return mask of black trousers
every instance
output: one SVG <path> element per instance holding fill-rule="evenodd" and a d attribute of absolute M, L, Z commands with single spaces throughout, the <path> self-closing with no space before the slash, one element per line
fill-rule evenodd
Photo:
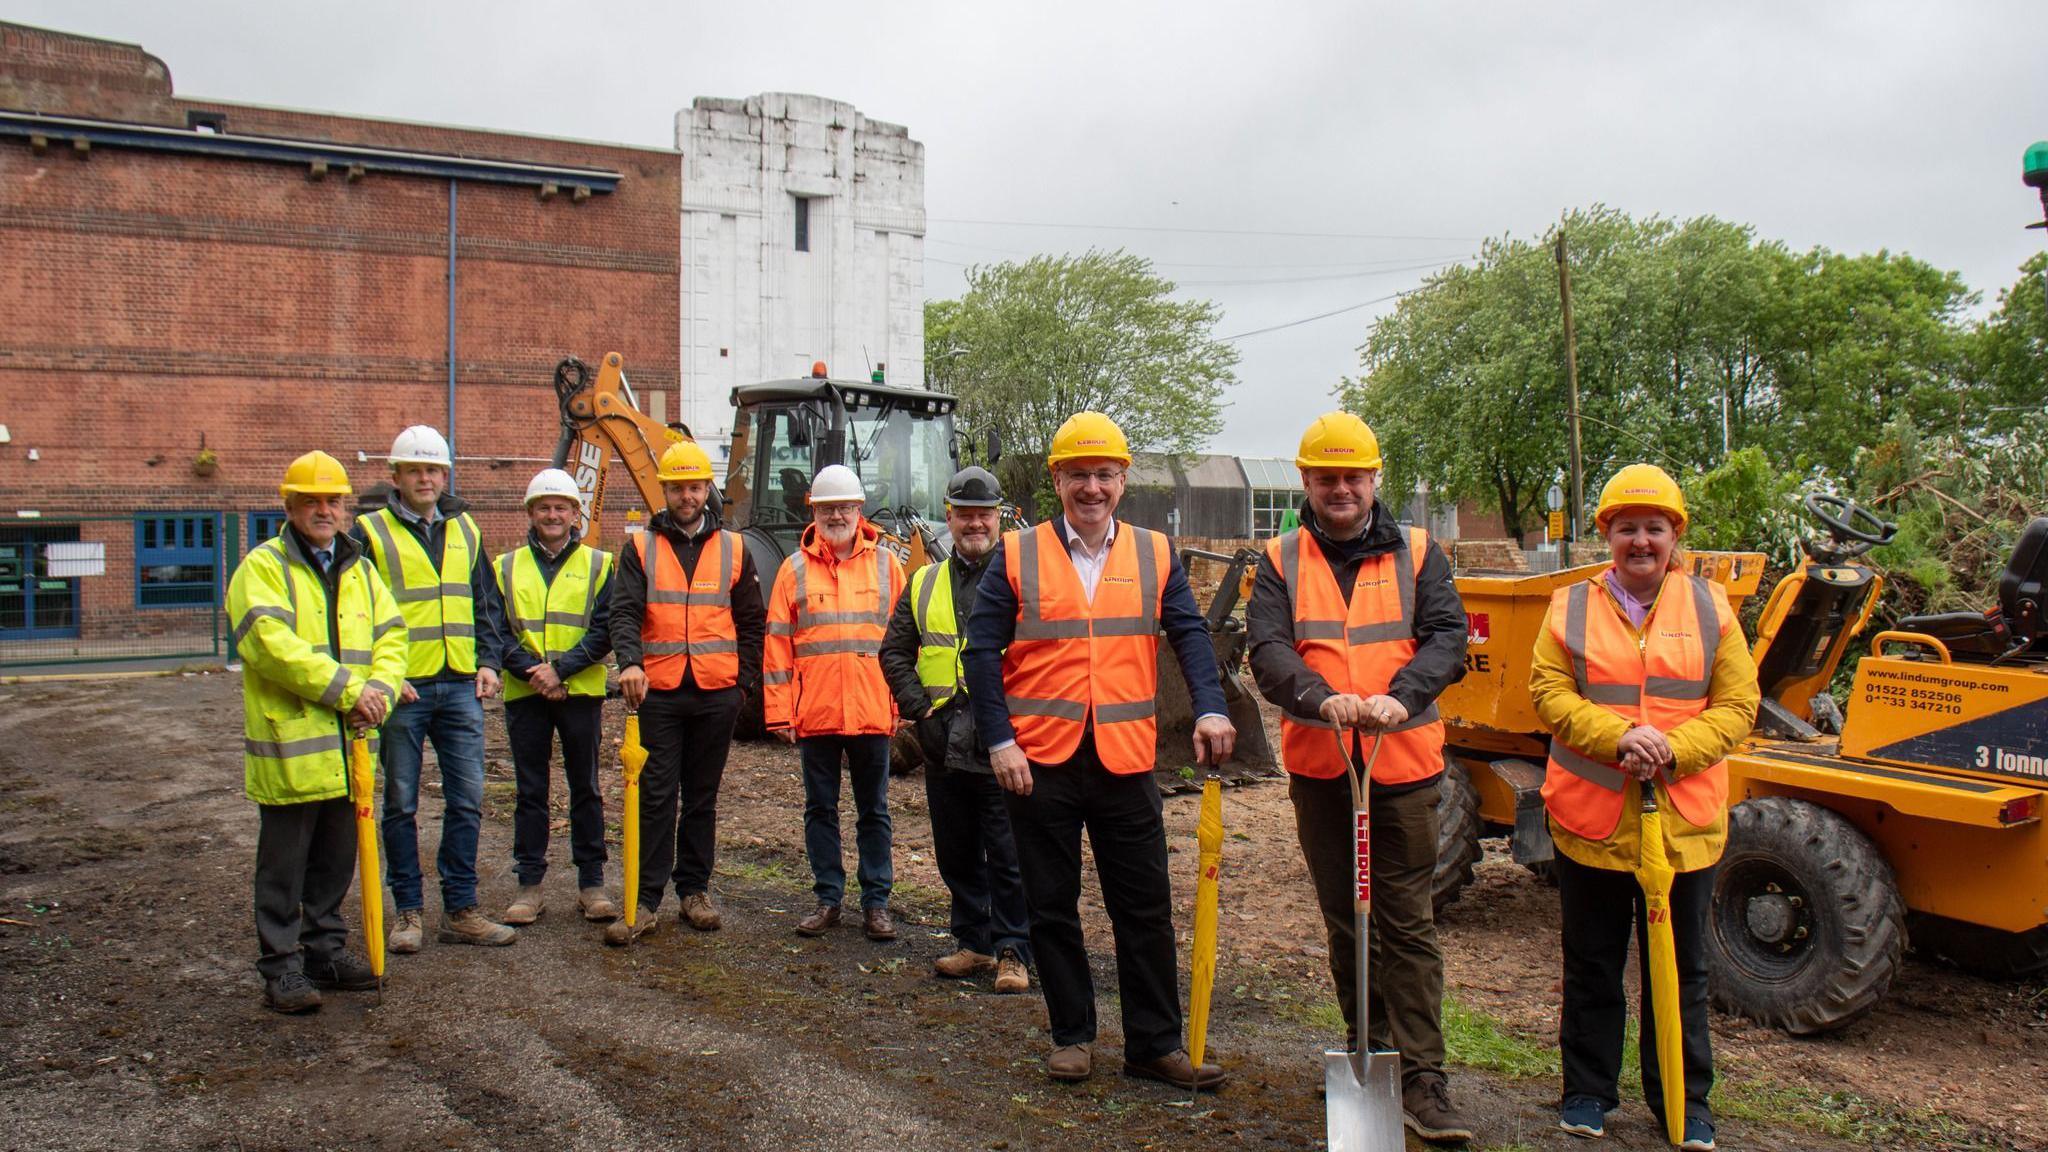
<path fill-rule="evenodd" d="M 988 956 L 1013 949 L 1026 964 L 1031 964 L 1028 908 L 1004 791 L 991 773 L 966 771 L 929 763 L 924 776 L 937 867 L 951 897 L 950 930 L 960 947 Z"/>
<path fill-rule="evenodd" d="M 1030 914 L 1030 933 L 1055 1045 L 1093 1042 L 1098 1031 L 1094 991 L 1079 912 L 1082 833 L 1088 834 L 1114 938 L 1126 1060 L 1152 1061 L 1182 1047 L 1182 1018 L 1178 995 L 1175 939 L 1160 792 L 1150 773 L 1112 774 L 1099 762 L 1091 737 L 1086 737 L 1073 759 L 1061 765 L 1032 765 L 1034 787 L 1029 797 L 1006 793 Z"/>
<path fill-rule="evenodd" d="M 715 860 L 716 802 L 739 711 L 742 692 L 736 687 L 708 691 L 688 686 L 649 693 L 639 709 L 642 742 L 650 755 L 641 777 L 639 902 L 650 910 L 660 907 L 665 884 L 671 880 L 679 897 L 708 891 Z"/>
<path fill-rule="evenodd" d="M 1370 909 L 1367 1038 L 1374 1051 L 1399 1050 L 1404 1084 L 1422 1073 L 1441 1073 L 1446 1051 L 1441 1024 L 1443 962 L 1434 927 L 1432 896 L 1438 845 L 1437 788 L 1428 787 L 1370 797 L 1372 905 Z M 1331 971 L 1350 1042 L 1357 1029 L 1355 893 L 1353 871 L 1353 799 L 1347 778 L 1317 779 L 1290 774 L 1289 789 L 1296 816 L 1298 837 L 1323 916 Z"/>
<path fill-rule="evenodd" d="M 602 886 L 607 855 L 603 839 L 604 823 L 598 773 L 603 697 L 573 696 L 557 703 L 536 695 L 505 703 L 506 728 L 516 776 L 513 853 L 519 884 L 540 885 L 547 869 L 546 853 L 550 837 L 549 793 L 554 744 L 559 734 L 569 798 L 571 854 L 581 888 Z"/>
<path fill-rule="evenodd" d="M 275 979 L 291 971 L 302 971 L 307 956 L 324 961 L 342 952 L 348 931 L 340 910 L 352 882 L 357 858 L 353 806 L 346 796 L 323 801 L 281 805 L 259 805 L 260 822 L 253 890 L 255 920 L 260 949 L 257 969 L 267 979 Z"/>
<path fill-rule="evenodd" d="M 1585 866 L 1560 853 L 1555 857 L 1562 915 L 1564 974 L 1560 1036 L 1565 1098 L 1581 1095 L 1597 1098 L 1605 1109 L 1617 1108 L 1627 1006 L 1623 980 L 1631 923 L 1635 926 L 1642 994 L 1639 1012 L 1639 1051 L 1643 1088 L 1650 1110 L 1663 1122 L 1662 1077 L 1655 1050 L 1656 1033 L 1649 993 L 1647 930 L 1642 892 L 1633 873 Z M 1713 1078 L 1708 1008 L 1708 968 L 1705 946 L 1715 869 L 1710 867 L 1676 875 L 1671 898 L 1683 1039 L 1687 1116 L 1709 1118 L 1708 1095 Z"/>

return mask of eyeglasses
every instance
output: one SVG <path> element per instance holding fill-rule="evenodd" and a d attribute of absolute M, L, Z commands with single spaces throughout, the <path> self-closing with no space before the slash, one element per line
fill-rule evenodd
<path fill-rule="evenodd" d="M 1099 486 L 1108 487 L 1122 480 L 1126 473 L 1121 469 L 1104 468 L 1095 470 L 1060 470 L 1060 476 L 1068 482 L 1078 486 L 1084 486 L 1092 481 Z"/>
<path fill-rule="evenodd" d="M 861 506 L 853 503 L 814 504 L 813 509 L 820 518 L 830 520 L 857 518 L 861 512 Z"/>

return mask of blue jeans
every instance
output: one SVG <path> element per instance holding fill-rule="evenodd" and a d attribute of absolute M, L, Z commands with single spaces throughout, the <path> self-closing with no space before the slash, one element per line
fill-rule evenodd
<path fill-rule="evenodd" d="M 424 741 L 432 739 L 440 769 L 444 799 L 442 835 L 436 860 L 445 910 L 451 911 L 477 906 L 477 861 L 484 776 L 484 712 L 471 680 L 416 683 L 417 701 L 395 705 L 382 730 L 381 759 L 385 775 L 381 826 L 387 878 L 397 910 L 421 909 L 423 901 L 416 818 Z"/>
<path fill-rule="evenodd" d="M 814 890 L 821 905 L 839 906 L 843 898 L 845 882 L 839 814 L 842 755 L 850 776 L 857 813 L 858 878 L 863 910 L 887 906 L 893 880 L 891 819 L 888 811 L 889 737 L 884 735 L 822 735 L 799 738 L 805 796 L 804 820 L 806 853 L 814 878 Z"/>

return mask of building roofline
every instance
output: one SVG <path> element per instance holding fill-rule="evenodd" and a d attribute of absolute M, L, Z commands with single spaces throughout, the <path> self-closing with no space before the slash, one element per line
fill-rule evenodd
<path fill-rule="evenodd" d="M 366 116 L 344 112 L 285 105 L 190 96 L 173 95 L 180 104 L 252 109 L 351 121 L 368 124 L 390 124 L 567 144 L 646 152 L 670 156 L 681 156 L 683 151 L 675 148 L 577 137 L 561 136 L 481 126 L 378 116 Z"/>

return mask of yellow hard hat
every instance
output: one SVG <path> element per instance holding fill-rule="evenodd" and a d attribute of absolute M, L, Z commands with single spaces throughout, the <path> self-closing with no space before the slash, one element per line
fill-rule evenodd
<path fill-rule="evenodd" d="M 1623 467 L 1603 487 L 1595 517 L 1596 528 L 1604 534 L 1612 518 L 1627 508 L 1649 508 L 1664 512 L 1673 520 L 1674 534 L 1682 534 L 1689 522 L 1681 489 L 1668 473 L 1653 464 L 1639 463 Z"/>
<path fill-rule="evenodd" d="M 322 495 L 353 495 L 353 490 L 344 467 L 337 459 L 323 451 L 316 450 L 301 455 L 287 466 L 279 490 L 281 496 L 287 497 L 293 494 Z"/>
<path fill-rule="evenodd" d="M 665 482 L 712 481 L 713 475 L 710 460 L 704 449 L 693 441 L 681 441 L 670 446 L 663 452 L 658 467 L 657 480 Z"/>
<path fill-rule="evenodd" d="M 1064 461 L 1085 458 L 1101 458 L 1118 460 L 1128 466 L 1132 461 L 1127 439 L 1116 423 L 1103 413 L 1085 410 L 1070 417 L 1060 427 L 1053 438 L 1047 460 L 1048 468 L 1055 468 Z"/>
<path fill-rule="evenodd" d="M 1382 456 L 1375 434 L 1361 418 L 1349 412 L 1337 411 L 1318 416 L 1301 438 L 1295 463 L 1302 468 L 1320 467 L 1376 470 L 1382 467 Z"/>

